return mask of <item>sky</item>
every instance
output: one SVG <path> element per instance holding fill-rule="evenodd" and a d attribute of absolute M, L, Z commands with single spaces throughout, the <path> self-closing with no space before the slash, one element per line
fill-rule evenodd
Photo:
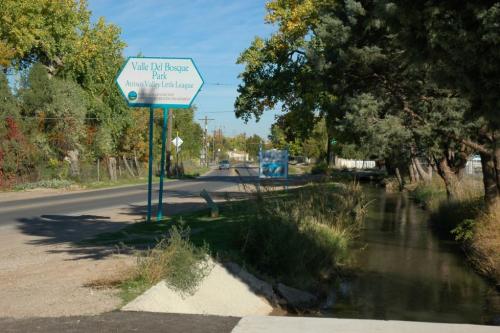
<path fill-rule="evenodd" d="M 239 55 L 249 45 L 255 36 L 267 37 L 274 31 L 274 27 L 264 23 L 265 9 L 265 0 L 89 0 L 89 7 L 93 14 L 93 20 L 103 16 L 106 20 L 119 26 L 122 30 L 122 38 L 128 45 L 125 51 L 125 56 L 137 56 L 140 52 L 143 56 L 184 57 L 192 57 L 206 82 L 204 86 L 194 102 L 198 109 L 196 119 L 206 117 L 214 119 L 208 123 L 209 132 L 220 127 L 225 135 L 232 136 L 243 132 L 248 135 L 257 134 L 266 138 L 277 113 L 273 111 L 266 112 L 259 122 L 252 119 L 247 124 L 234 116 L 234 102 L 237 95 L 237 85 L 241 82 L 237 77 L 244 67 L 235 63 Z"/>

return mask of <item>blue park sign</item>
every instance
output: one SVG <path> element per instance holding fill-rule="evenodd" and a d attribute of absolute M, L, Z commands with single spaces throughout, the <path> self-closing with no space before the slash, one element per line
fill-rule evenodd
<path fill-rule="evenodd" d="M 121 69 L 116 79 L 117 84 L 121 93 L 130 107 L 135 107 L 182 108 L 189 108 L 199 92 L 204 82 L 195 64 L 191 58 L 146 57 L 129 57 Z"/>
<path fill-rule="evenodd" d="M 261 150 L 259 153 L 259 178 L 288 178 L 288 150 L 279 150 L 273 149 L 271 150 Z"/>

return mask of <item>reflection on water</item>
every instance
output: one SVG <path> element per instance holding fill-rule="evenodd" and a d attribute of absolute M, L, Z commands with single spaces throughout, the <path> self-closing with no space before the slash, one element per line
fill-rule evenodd
<path fill-rule="evenodd" d="M 426 213 L 404 194 L 386 194 L 383 190 L 366 187 L 368 197 L 375 200 L 371 204 L 365 227 L 359 240 L 365 247 L 355 255 L 357 271 L 356 277 L 337 283 L 327 302 L 328 312 L 336 317 L 429 321 L 436 322 L 479 323 L 500 324 L 500 295 L 471 269 L 457 247 L 453 243 L 441 240 L 428 228 Z"/>

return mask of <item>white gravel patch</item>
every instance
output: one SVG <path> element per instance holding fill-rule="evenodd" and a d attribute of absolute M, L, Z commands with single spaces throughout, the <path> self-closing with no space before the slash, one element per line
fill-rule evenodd
<path fill-rule="evenodd" d="M 228 270 L 218 263 L 215 263 L 213 268 L 207 277 L 201 283 L 196 292 L 192 295 L 182 295 L 178 292 L 172 289 L 163 281 L 157 284 L 131 302 L 124 306 L 121 310 L 128 311 L 138 311 L 168 313 L 199 314 L 208 315 L 233 316 L 264 315 L 270 314 L 273 309 L 271 305 L 263 298 L 252 292 L 248 285 L 232 274 Z"/>

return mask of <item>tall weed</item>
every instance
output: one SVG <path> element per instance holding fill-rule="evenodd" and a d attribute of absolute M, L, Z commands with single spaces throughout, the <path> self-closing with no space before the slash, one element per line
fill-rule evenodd
<path fill-rule="evenodd" d="M 148 286 L 152 286 L 162 280 L 165 280 L 169 286 L 182 293 L 192 294 L 205 276 L 209 273 L 211 266 L 208 260 L 208 246 L 196 247 L 189 241 L 189 228 L 183 229 L 174 226 L 170 229 L 169 236 L 162 239 L 158 242 L 154 248 L 143 252 L 138 257 L 138 262 L 137 269 L 132 279 L 133 281 L 140 282 Z"/>
<path fill-rule="evenodd" d="M 288 195 L 276 198 L 265 197 L 254 201 L 253 206 L 247 208 L 254 213 L 247 215 L 246 223 L 242 223 L 238 240 L 245 258 L 250 264 L 263 273 L 290 284 L 302 287 L 312 287 L 321 280 L 330 278 L 347 260 L 349 243 L 358 233 L 366 212 L 366 203 L 359 185 L 354 183 L 347 185 L 313 185 L 291 191 Z"/>
<path fill-rule="evenodd" d="M 470 247 L 472 254 L 470 257 L 474 265 L 481 273 L 490 278 L 498 284 L 500 284 L 500 204 L 488 213 L 482 213 L 475 221 L 473 237 L 470 243 Z"/>

